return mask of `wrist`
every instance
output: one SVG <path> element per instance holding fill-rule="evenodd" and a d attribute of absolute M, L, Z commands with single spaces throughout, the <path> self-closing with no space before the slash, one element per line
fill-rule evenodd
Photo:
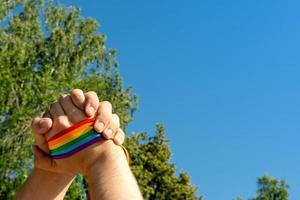
<path fill-rule="evenodd" d="M 132 200 L 130 199 L 142 200 L 143 199 L 138 187 L 137 183 L 131 171 L 126 158 L 124 151 L 121 147 L 116 145 L 112 141 L 108 141 L 104 146 L 103 144 L 104 149 L 97 159 L 86 168 L 84 175 L 86 179 L 88 184 L 89 192 L 91 199 L 116 200 L 122 199 L 125 200 Z M 130 187 L 127 186 L 130 185 Z"/>
<path fill-rule="evenodd" d="M 30 200 L 41 199 L 46 200 L 59 199 L 63 199 L 64 196 L 74 177 L 67 174 L 62 174 L 54 172 L 49 171 L 35 167 L 26 181 L 16 195 L 14 199 L 17 200 Z"/>
<path fill-rule="evenodd" d="M 65 173 L 56 172 L 43 169 L 42 168 L 34 167 L 32 173 L 35 174 L 39 174 L 39 176 L 44 177 L 42 178 L 46 180 L 44 181 L 50 181 L 59 183 L 61 182 L 65 183 L 66 182 L 71 181 L 75 178 L 75 174 Z"/>
<path fill-rule="evenodd" d="M 85 162 L 84 168 L 82 174 L 88 178 L 88 177 L 92 177 L 94 173 L 96 173 L 103 170 L 98 170 L 107 166 L 111 169 L 116 169 L 114 168 L 128 166 L 127 160 L 123 150 L 120 146 L 115 145 L 112 140 L 105 140 L 105 141 L 92 148 L 93 148 L 91 153 L 87 160 Z"/>

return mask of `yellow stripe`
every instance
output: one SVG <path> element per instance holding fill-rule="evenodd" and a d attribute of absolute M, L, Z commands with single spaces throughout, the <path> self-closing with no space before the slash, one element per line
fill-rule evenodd
<path fill-rule="evenodd" d="M 93 127 L 89 126 L 86 127 L 81 127 L 68 133 L 62 137 L 58 139 L 61 139 L 59 140 L 53 140 L 56 141 L 52 143 L 52 141 L 48 143 L 50 151 L 52 149 L 54 149 L 67 143 L 72 140 L 77 138 L 89 131 L 93 129 Z"/>
<path fill-rule="evenodd" d="M 67 133 L 60 137 L 55 139 L 56 140 L 49 141 L 48 144 L 53 145 L 51 144 L 55 144 L 57 143 L 62 141 L 60 140 L 64 140 L 67 136 L 68 137 L 69 134 L 73 134 L 74 132 L 81 131 L 81 130 L 86 128 L 87 127 L 91 126 L 93 124 L 91 123 L 87 123 L 89 124 L 85 124 L 79 127 L 78 127 L 75 129 Z"/>

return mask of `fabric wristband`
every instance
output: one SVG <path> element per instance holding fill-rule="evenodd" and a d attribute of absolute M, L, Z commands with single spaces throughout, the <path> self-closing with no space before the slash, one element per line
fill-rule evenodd
<path fill-rule="evenodd" d="M 82 150 L 87 147 L 105 139 L 102 135 L 96 132 L 93 128 L 94 123 L 96 118 L 88 118 L 77 123 L 70 127 L 63 130 L 49 139 L 48 141 L 48 145 L 50 152 L 50 156 L 56 159 L 62 159 L 70 156 Z M 120 145 L 124 151 L 128 162 L 130 162 L 130 158 L 127 150 L 124 146 Z"/>

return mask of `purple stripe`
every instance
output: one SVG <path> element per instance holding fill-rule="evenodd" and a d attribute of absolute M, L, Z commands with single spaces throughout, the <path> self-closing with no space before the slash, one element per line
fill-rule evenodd
<path fill-rule="evenodd" d="M 78 152 L 91 145 L 98 142 L 98 141 L 102 141 L 103 139 L 102 137 L 99 137 L 95 138 L 88 142 L 84 144 L 83 144 L 80 146 L 67 153 L 58 155 L 57 156 L 53 156 L 54 159 L 62 159 L 70 156 Z"/>

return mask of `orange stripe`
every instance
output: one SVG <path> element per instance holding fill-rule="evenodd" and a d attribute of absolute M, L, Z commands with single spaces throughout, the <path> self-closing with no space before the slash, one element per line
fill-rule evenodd
<path fill-rule="evenodd" d="M 62 141 L 54 145 L 52 145 L 50 146 L 49 144 L 49 148 L 50 150 L 55 149 L 65 144 L 66 144 L 71 141 L 79 137 L 92 129 L 93 128 L 87 128 L 85 131 L 72 134 L 73 135 L 69 135 L 69 137 Z"/>
<path fill-rule="evenodd" d="M 94 128 L 91 126 L 82 126 L 84 127 L 79 127 L 79 128 L 72 131 L 66 134 L 62 137 L 58 138 L 57 139 L 52 141 L 48 143 L 48 146 L 52 148 L 55 146 L 55 147 L 60 146 L 66 143 L 75 138 L 76 138 L 90 130 Z"/>
<path fill-rule="evenodd" d="M 88 118 L 86 119 L 85 119 L 79 122 L 78 123 L 71 126 L 59 132 L 55 135 L 48 139 L 49 142 L 54 140 L 60 137 L 61 137 L 71 131 L 79 127 L 84 125 L 85 124 L 93 122 L 95 122 L 95 118 Z"/>
<path fill-rule="evenodd" d="M 65 144 L 79 137 L 92 129 L 92 127 L 85 127 L 85 129 L 83 129 L 80 131 L 73 132 L 72 134 L 67 134 L 67 137 L 64 137 L 64 139 L 59 141 L 59 142 L 50 145 L 48 144 L 50 149 L 56 148 Z"/>
<path fill-rule="evenodd" d="M 61 142 L 62 141 L 63 141 L 71 135 L 75 133 L 82 132 L 82 131 L 88 129 L 86 128 L 91 126 L 88 125 L 83 125 L 85 126 L 78 127 L 78 128 L 73 130 L 66 134 L 54 140 L 48 142 L 49 145 L 51 145 L 49 146 L 54 145 Z"/>
<path fill-rule="evenodd" d="M 89 124 L 86 124 L 77 128 L 72 130 L 66 134 L 60 137 L 55 139 L 56 140 L 48 141 L 48 144 L 52 145 L 53 144 L 57 144 L 55 143 L 62 141 L 60 140 L 65 140 L 63 139 L 67 137 L 64 137 L 70 134 L 73 134 L 75 132 L 82 131 L 80 130 L 87 128 L 85 127 L 89 127 L 93 124 L 91 123 L 87 123 Z"/>

